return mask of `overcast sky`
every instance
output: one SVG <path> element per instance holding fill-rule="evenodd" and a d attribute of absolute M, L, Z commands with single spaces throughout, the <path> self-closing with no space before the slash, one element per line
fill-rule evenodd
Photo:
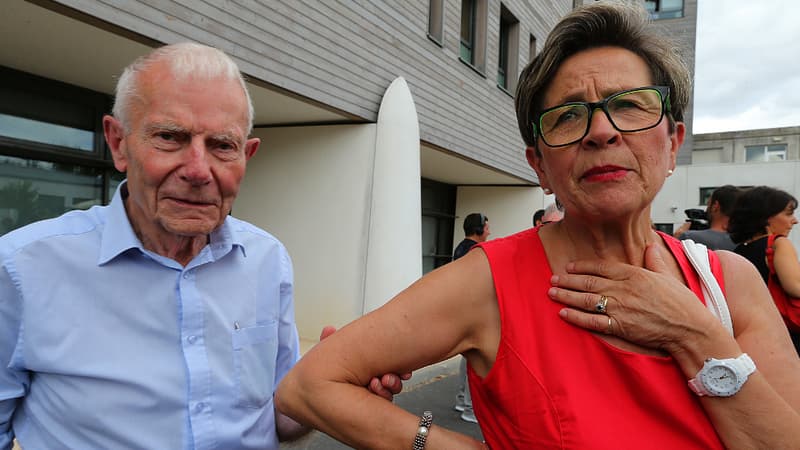
<path fill-rule="evenodd" d="M 698 0 L 698 10 L 695 76 L 693 133 L 702 133 L 788 126 L 800 126 L 800 0 Z"/>

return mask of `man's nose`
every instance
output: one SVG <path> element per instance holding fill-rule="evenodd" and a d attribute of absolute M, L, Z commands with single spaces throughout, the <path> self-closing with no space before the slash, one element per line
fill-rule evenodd
<path fill-rule="evenodd" d="M 180 175 L 183 180 L 195 185 L 201 185 L 210 182 L 212 178 L 210 161 L 209 160 L 209 153 L 203 140 L 195 136 L 186 150 Z"/>

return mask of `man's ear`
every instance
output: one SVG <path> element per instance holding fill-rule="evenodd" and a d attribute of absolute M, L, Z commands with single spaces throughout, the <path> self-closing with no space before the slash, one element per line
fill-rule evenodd
<path fill-rule="evenodd" d="M 525 153 L 527 161 L 530 166 L 536 173 L 538 177 L 540 186 L 544 189 L 549 189 L 549 182 L 545 171 L 542 166 L 542 159 L 541 155 L 538 150 L 533 147 L 526 147 Z"/>
<path fill-rule="evenodd" d="M 105 115 L 102 120 L 105 138 L 111 152 L 115 168 L 122 173 L 126 172 L 128 163 L 125 146 L 125 131 L 123 125 L 114 117 L 109 115 Z"/>
<path fill-rule="evenodd" d="M 255 155 L 260 145 L 260 138 L 251 138 L 246 141 L 245 146 L 245 156 L 246 160 L 248 160 Z"/>

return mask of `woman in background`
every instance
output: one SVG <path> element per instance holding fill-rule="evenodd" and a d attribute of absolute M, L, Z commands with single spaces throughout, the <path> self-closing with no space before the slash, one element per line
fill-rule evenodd
<path fill-rule="evenodd" d="M 728 229 L 733 241 L 738 244 L 734 251 L 749 260 L 757 269 L 766 284 L 769 280 L 770 272 L 767 262 L 767 252 L 770 247 L 773 253 L 774 270 L 780 282 L 780 286 L 788 296 L 800 298 L 800 264 L 794 245 L 787 237 L 793 226 L 798 223 L 794 215 L 798 202 L 792 195 L 784 191 L 766 186 L 760 186 L 748 190 L 740 196 L 730 218 Z M 787 323 L 792 340 L 796 349 L 800 354 L 800 330 Z"/>

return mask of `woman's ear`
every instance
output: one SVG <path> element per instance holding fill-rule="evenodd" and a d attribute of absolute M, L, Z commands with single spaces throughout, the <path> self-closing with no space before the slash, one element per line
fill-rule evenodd
<path fill-rule="evenodd" d="M 673 171 L 676 165 L 677 157 L 678 153 L 685 139 L 685 134 L 686 130 L 684 122 L 676 122 L 674 131 L 670 137 L 671 143 L 670 153 L 671 163 L 671 167 Z"/>
<path fill-rule="evenodd" d="M 549 182 L 545 171 L 542 166 L 542 159 L 541 155 L 537 149 L 533 147 L 526 147 L 525 153 L 527 161 L 530 166 L 536 173 L 539 180 L 540 186 L 544 189 L 549 189 Z"/>

